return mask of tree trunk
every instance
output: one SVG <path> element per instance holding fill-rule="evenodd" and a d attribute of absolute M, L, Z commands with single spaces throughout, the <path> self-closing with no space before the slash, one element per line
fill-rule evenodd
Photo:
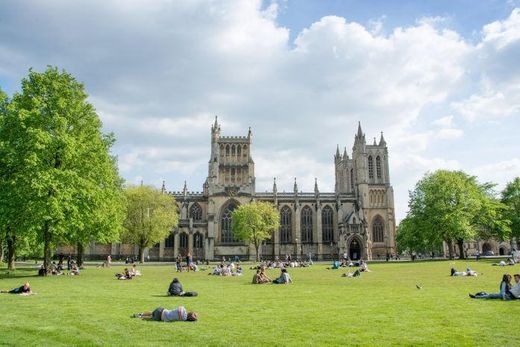
<path fill-rule="evenodd" d="M 3 240 L 4 239 L 0 238 L 0 263 L 2 263 L 4 258 L 4 247 Z"/>
<path fill-rule="evenodd" d="M 7 260 L 8 266 L 8 270 L 15 270 L 16 247 L 16 236 L 10 233 L 10 229 L 8 226 L 8 231 L 6 239 L 7 243 L 8 258 Z"/>
<path fill-rule="evenodd" d="M 448 251 L 450 261 L 452 258 L 453 260 L 453 252 L 452 241 L 450 240 L 447 242 L 448 246 Z"/>
<path fill-rule="evenodd" d="M 84 264 L 83 263 L 84 247 L 82 243 L 80 242 L 78 242 L 77 245 L 77 263 L 78 267 L 80 267 Z"/>
<path fill-rule="evenodd" d="M 48 221 L 45 221 L 43 230 L 44 246 L 44 266 L 47 270 L 50 266 L 51 260 L 51 235 L 49 223 Z"/>
<path fill-rule="evenodd" d="M 459 259 L 465 259 L 464 248 L 463 249 L 464 241 L 462 239 L 458 239 L 460 240 L 457 240 L 458 248 L 459 246 L 459 250 L 460 256 L 459 254 Z"/>
<path fill-rule="evenodd" d="M 138 256 L 140 260 L 140 263 L 144 263 L 144 251 L 145 247 L 139 246 L 139 252 Z"/>
<path fill-rule="evenodd" d="M 259 256 L 259 252 L 260 244 L 255 244 L 256 256 L 256 262 L 259 262 L 260 261 Z"/>

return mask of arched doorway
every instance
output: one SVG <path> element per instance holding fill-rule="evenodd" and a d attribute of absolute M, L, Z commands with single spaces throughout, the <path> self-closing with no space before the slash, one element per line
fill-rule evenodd
<path fill-rule="evenodd" d="M 499 255 L 501 255 L 501 256 L 505 255 L 505 249 L 504 247 L 500 247 L 499 250 Z"/>
<path fill-rule="evenodd" d="M 482 246 L 482 252 L 484 253 L 492 250 L 490 249 L 492 248 L 490 244 L 487 242 L 485 242 Z"/>
<path fill-rule="evenodd" d="M 349 248 L 349 258 L 352 260 L 359 260 L 361 257 L 361 245 L 359 241 L 355 238 L 351 240 L 348 250 Z"/>

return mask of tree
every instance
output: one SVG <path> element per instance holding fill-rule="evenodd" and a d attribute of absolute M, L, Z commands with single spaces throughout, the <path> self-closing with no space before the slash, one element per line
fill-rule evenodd
<path fill-rule="evenodd" d="M 127 206 L 126 218 L 124 222 L 125 231 L 122 238 L 125 242 L 137 245 L 139 249 L 139 258 L 141 263 L 144 262 L 144 250 L 159 242 L 167 237 L 173 228 L 177 226 L 178 222 L 177 207 L 174 198 L 150 186 L 129 186 L 125 191 Z"/>
<path fill-rule="evenodd" d="M 274 231 L 278 229 L 280 224 L 280 218 L 279 213 L 273 205 L 267 202 L 252 202 L 252 203 L 239 206 L 238 208 L 234 210 L 232 218 L 232 228 L 234 236 L 238 239 L 251 243 L 255 246 L 256 256 L 256 261 L 259 261 L 259 249 L 262 241 L 269 239 Z"/>
<path fill-rule="evenodd" d="M 7 193 L 0 193 L 0 205 L 6 206 L 0 213 L 0 225 L 18 237 L 26 233 L 35 233 L 44 246 L 44 266 L 49 266 L 53 248 L 60 242 L 85 238 L 81 236 L 87 234 L 97 238 L 101 232 L 105 236 L 117 235 L 118 227 L 107 220 L 114 218 L 116 224 L 123 220 L 106 208 L 114 203 L 119 206 L 121 189 L 114 158 L 110 156 L 110 148 L 113 143 L 113 135 L 102 135 L 101 130 L 102 124 L 93 106 L 89 103 L 83 85 L 77 82 L 72 75 L 49 66 L 45 72 L 40 73 L 30 70 L 28 77 L 23 79 L 21 92 L 13 95 L 0 129 L 0 157 L 6 156 L 0 179 L 9 188 Z"/>
<path fill-rule="evenodd" d="M 501 201 L 509 207 L 505 213 L 507 217 L 511 222 L 511 237 L 516 239 L 517 247 L 520 247 L 520 177 L 516 177 L 513 181 L 508 183 L 502 192 L 501 197 Z"/>
<path fill-rule="evenodd" d="M 452 247 L 455 242 L 459 246 L 460 259 L 465 257 L 463 246 L 464 240 L 473 239 L 485 233 L 492 236 L 501 237 L 507 234 L 507 224 L 502 215 L 504 206 L 491 195 L 493 185 L 487 183 L 480 185 L 475 176 L 470 176 L 461 171 L 439 170 L 428 174 L 416 184 L 414 191 L 410 191 L 409 210 L 403 228 L 399 227 L 399 233 L 404 232 L 405 236 L 398 236 L 398 240 L 405 241 L 414 240 L 420 244 L 430 243 L 434 244 L 444 240 L 448 245 L 450 258 L 453 258 Z"/>

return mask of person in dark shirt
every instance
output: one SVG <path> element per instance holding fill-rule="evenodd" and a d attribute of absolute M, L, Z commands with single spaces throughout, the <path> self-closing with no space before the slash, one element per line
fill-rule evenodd
<path fill-rule="evenodd" d="M 183 291 L 183 289 L 182 285 L 178 279 L 179 278 L 174 278 L 170 284 L 168 291 L 168 295 L 173 296 L 196 296 L 199 294 L 196 292 L 187 292 Z"/>

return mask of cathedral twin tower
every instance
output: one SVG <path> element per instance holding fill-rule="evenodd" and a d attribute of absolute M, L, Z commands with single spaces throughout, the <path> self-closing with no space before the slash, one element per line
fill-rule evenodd
<path fill-rule="evenodd" d="M 367 145 L 360 124 L 355 136 L 352 157 L 347 156 L 346 148 L 342 155 L 338 148 L 334 157 L 335 165 L 335 191 L 324 193 L 319 191 L 316 183 L 314 192 L 299 192 L 295 181 L 293 193 L 278 193 L 275 180 L 272 192 L 255 192 L 254 162 L 251 155 L 252 135 L 250 128 L 246 136 L 221 136 L 221 129 L 216 118 L 211 130 L 211 152 L 208 167 L 208 177 L 204 183 L 202 192 L 188 192 L 186 187 L 180 192 L 170 193 L 176 198 L 180 214 L 179 225 L 166 240 L 150 250 L 150 258 L 169 260 L 189 252 L 196 257 L 210 260 L 238 256 L 243 259 L 253 257 L 254 250 L 233 237 L 232 226 L 232 212 L 238 206 L 255 200 L 272 202 L 280 212 L 280 228 L 261 248 L 262 258 L 282 258 L 286 255 L 306 258 L 311 254 L 314 259 L 326 259 L 346 255 L 352 259 L 369 259 L 383 257 L 387 254 L 395 253 L 395 227 L 393 190 L 390 184 L 387 146 L 382 133 L 378 144 Z"/>

